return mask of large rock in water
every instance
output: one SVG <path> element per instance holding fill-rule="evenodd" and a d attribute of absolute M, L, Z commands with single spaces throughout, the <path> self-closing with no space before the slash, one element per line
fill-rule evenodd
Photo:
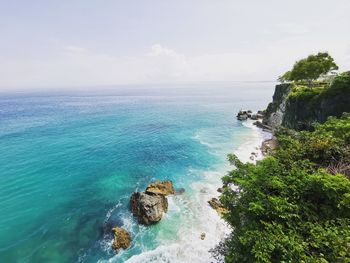
<path fill-rule="evenodd" d="M 145 192 L 149 194 L 163 195 L 167 196 L 166 195 L 174 194 L 175 192 L 173 185 L 174 184 L 170 181 L 158 181 L 156 182 L 151 184 L 147 187 Z"/>
<path fill-rule="evenodd" d="M 160 195 L 150 194 L 138 192 L 134 192 L 131 197 L 130 204 L 131 202 L 131 209 L 133 214 L 138 217 L 139 222 L 147 225 L 155 223 L 161 220 L 163 213 L 167 212 L 168 206 L 168 201 L 164 195 Z"/>
<path fill-rule="evenodd" d="M 113 243 L 112 245 L 113 249 L 117 250 L 123 248 L 121 249 L 126 249 L 130 246 L 131 240 L 131 238 L 129 234 L 125 229 L 117 227 L 116 227 L 111 230 L 113 231 L 115 236 L 114 237 Z"/>

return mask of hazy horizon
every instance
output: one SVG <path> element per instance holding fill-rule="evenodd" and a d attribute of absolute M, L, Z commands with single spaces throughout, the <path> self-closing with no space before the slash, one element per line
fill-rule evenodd
<path fill-rule="evenodd" d="M 80 1 L 13 1 L 0 3 L 0 31 L 2 38 L 0 45 L 0 91 L 29 90 L 40 88 L 46 90 L 63 89 L 71 87 L 151 85 L 245 81 L 274 81 L 282 73 L 290 68 L 296 60 L 319 51 L 328 51 L 335 59 L 341 71 L 350 70 L 350 35 L 346 33 L 350 25 L 350 2 L 345 0 L 330 1 L 279 1 L 275 0 L 246 2 L 238 1 L 183 0 L 174 2 L 156 0 L 148 1 L 106 1 Z"/>

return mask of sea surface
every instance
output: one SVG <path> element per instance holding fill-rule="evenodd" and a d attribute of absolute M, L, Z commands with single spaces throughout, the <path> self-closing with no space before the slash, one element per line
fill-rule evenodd
<path fill-rule="evenodd" d="M 230 168 L 225 155 L 233 152 L 248 160 L 249 155 L 261 142 L 264 135 L 250 124 L 237 121 L 235 115 L 240 108 L 256 110 L 266 108 L 273 91 L 274 83 L 227 83 L 127 88 L 120 87 L 103 91 L 96 89 L 74 91 L 0 93 L 0 262 L 181 262 L 214 262 L 210 252 L 231 230 L 206 202 L 218 194 L 216 190 L 220 185 L 220 179 Z M 158 224 L 146 227 L 138 224 L 129 209 L 129 197 L 135 191 L 143 191 L 147 185 L 156 180 L 172 180 L 176 188 L 185 188 L 185 194 L 169 197 L 169 211 Z M 133 239 L 131 248 L 116 254 L 111 248 L 112 239 L 111 230 L 112 226 L 121 226 L 131 233 Z M 200 239 L 201 232 L 206 234 L 205 240 Z"/>

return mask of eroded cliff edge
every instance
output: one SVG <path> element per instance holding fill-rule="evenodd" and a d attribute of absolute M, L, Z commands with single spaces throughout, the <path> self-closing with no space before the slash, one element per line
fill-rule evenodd
<path fill-rule="evenodd" d="M 322 123 L 326 121 L 329 116 L 339 117 L 345 112 L 350 112 L 350 72 L 347 72 L 336 78 L 328 87 L 311 87 L 313 88 L 302 87 L 292 83 L 280 84 L 276 86 L 272 101 L 267 108 L 263 123 L 275 129 L 281 125 L 285 127 L 297 130 L 311 129 L 313 123 L 318 122 Z"/>

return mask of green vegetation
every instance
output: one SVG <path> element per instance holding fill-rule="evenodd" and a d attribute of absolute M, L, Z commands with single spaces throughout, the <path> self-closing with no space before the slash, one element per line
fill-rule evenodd
<path fill-rule="evenodd" d="M 320 105 L 327 105 L 327 109 L 332 109 L 332 115 L 339 116 L 344 112 L 349 112 L 350 102 L 350 72 L 345 72 L 336 76 L 330 85 L 327 86 L 311 87 L 294 83 L 291 83 L 292 87 L 291 91 L 288 95 L 288 103 L 289 101 L 288 108 L 293 104 L 300 105 L 304 105 L 303 109 L 304 111 L 304 116 L 309 115 L 311 120 L 313 115 L 320 111 Z M 330 101 L 329 104 L 325 102 Z M 316 120 L 318 118 L 313 118 Z"/>
<path fill-rule="evenodd" d="M 344 72 L 334 77 L 334 79 L 331 83 L 330 85 L 322 84 L 323 85 L 320 84 L 316 87 L 312 88 L 308 86 L 297 84 L 292 84 L 293 86 L 291 93 L 290 92 L 289 97 L 294 97 L 294 98 L 298 97 L 305 98 L 311 98 L 317 95 L 321 95 L 322 98 L 329 96 L 341 94 L 345 96 L 349 96 L 350 94 L 350 72 Z"/>
<path fill-rule="evenodd" d="M 306 82 L 310 87 L 314 85 L 316 80 L 322 76 L 326 76 L 330 72 L 338 69 L 338 67 L 331 56 L 326 52 L 320 52 L 315 55 L 310 55 L 306 58 L 300 60 L 295 63 L 292 70 L 288 71 L 278 78 L 282 82 L 290 81 L 293 82 Z"/>
<path fill-rule="evenodd" d="M 350 96 L 350 71 L 346 71 L 348 72 L 344 72 L 336 76 L 330 86 L 327 88 L 322 92 L 324 94 L 321 96 L 333 96 L 341 94 L 341 95 L 346 96 Z"/>
<path fill-rule="evenodd" d="M 324 89 L 324 87 L 320 87 L 312 88 L 307 86 L 299 85 L 293 85 L 292 91 L 288 95 L 290 99 L 302 98 L 303 99 L 310 99 L 316 96 L 317 95 L 321 94 Z"/>
<path fill-rule="evenodd" d="M 345 175 L 350 176 L 350 114 L 345 114 L 341 119 L 330 118 L 323 124 L 317 124 L 312 132 L 308 131 L 296 132 L 292 130 L 280 129 L 276 134 L 279 144 L 278 148 L 270 155 L 256 164 L 242 163 L 233 155 L 229 155 L 229 161 L 237 167 L 222 179 L 225 185 L 235 184 L 239 190 L 234 191 L 227 187 L 221 198 L 222 203 L 229 209 L 230 213 L 225 217 L 227 221 L 233 228 L 232 236 L 226 242 L 227 250 L 225 262 L 350 262 L 350 179 Z M 338 79 L 335 85 L 341 86 L 344 79 Z"/>

